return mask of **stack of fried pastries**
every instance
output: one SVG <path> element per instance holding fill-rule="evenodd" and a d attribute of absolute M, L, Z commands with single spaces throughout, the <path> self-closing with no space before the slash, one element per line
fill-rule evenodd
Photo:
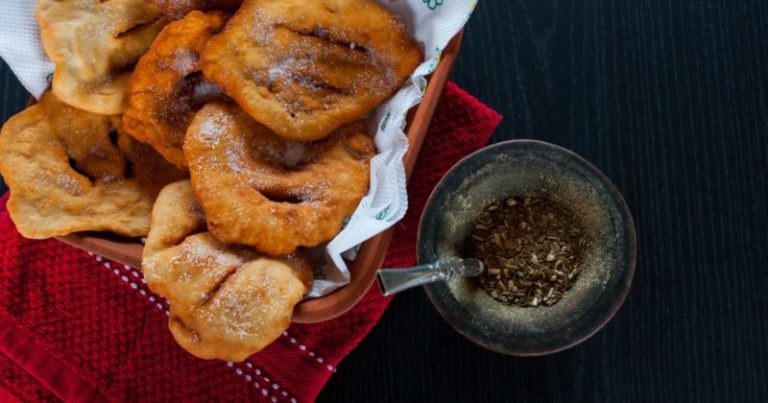
<path fill-rule="evenodd" d="M 23 236 L 39 239 L 86 231 L 109 232 L 125 237 L 146 238 L 141 268 L 151 289 L 170 301 L 169 329 L 182 348 L 201 358 L 240 361 L 268 345 L 287 328 L 294 308 L 311 290 L 315 263 L 309 258 L 311 249 L 320 247 L 336 236 L 368 190 L 374 145 L 366 130 L 365 117 L 380 103 L 395 94 L 422 60 L 420 48 L 407 36 L 399 19 L 371 0 L 37 0 L 37 13 L 44 49 L 55 65 L 52 87 L 37 103 L 7 121 L 0 135 L 0 172 L 11 190 L 7 211 Z"/>

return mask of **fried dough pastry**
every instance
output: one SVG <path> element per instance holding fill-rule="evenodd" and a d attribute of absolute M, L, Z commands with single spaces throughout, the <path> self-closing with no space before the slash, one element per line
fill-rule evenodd
<path fill-rule="evenodd" d="M 247 247 L 222 244 L 206 231 L 205 217 L 195 199 L 189 181 L 182 181 L 169 185 L 161 191 L 153 210 L 151 229 L 144 249 L 142 269 L 150 289 L 170 300 L 169 328 L 175 339 L 186 350 L 199 358 L 241 361 L 271 343 L 289 326 L 294 306 L 302 299 L 311 286 L 312 278 L 311 264 L 307 256 L 301 253 L 275 258 L 268 258 Z"/>
<path fill-rule="evenodd" d="M 110 231 L 120 235 L 135 237 L 148 234 L 152 205 L 159 190 L 168 183 L 181 179 L 185 175 L 174 168 L 148 146 L 138 143 L 119 129 L 120 123 L 119 117 L 98 115 L 76 109 L 65 104 L 48 92 L 34 105 L 10 119 L 3 127 L 0 137 L 0 171 L 11 191 L 8 210 L 20 233 L 27 238 L 40 239 L 64 235 L 79 231 Z"/>
<path fill-rule="evenodd" d="M 265 254 L 275 256 L 292 252 L 299 246 L 311 247 L 334 237 L 340 230 L 345 218 L 353 212 L 369 186 L 369 162 L 375 150 L 362 121 L 342 127 L 326 139 L 311 144 L 282 139 L 252 119 L 235 105 L 211 103 L 202 108 L 195 117 L 187 132 L 184 147 L 194 191 L 207 217 L 209 231 L 222 242 L 250 245 Z"/>
<path fill-rule="evenodd" d="M 123 121 L 127 132 L 140 141 L 151 145 L 170 162 L 182 168 L 186 167 L 182 146 L 187 127 L 198 109 L 207 102 L 224 97 L 222 90 L 204 78 L 201 72 L 200 51 L 211 36 L 220 31 L 226 21 L 223 14 L 215 12 L 206 14 L 194 10 L 181 20 L 175 21 L 166 26 L 153 43 L 148 52 L 140 59 L 132 76 L 129 91 L 128 107 L 123 116 Z"/>
<path fill-rule="evenodd" d="M 53 81 L 53 91 L 63 102 L 83 110 L 104 115 L 122 114 L 126 103 L 126 91 L 130 77 L 130 71 L 141 55 L 145 53 L 156 36 L 167 22 L 159 8 L 142 0 L 38 0 L 36 8 L 37 18 L 41 28 L 41 36 L 44 49 L 55 65 Z"/>
<path fill-rule="evenodd" d="M 361 119 L 400 87 L 422 60 L 422 54 L 416 43 L 407 37 L 399 19 L 372 0 L 246 0 L 221 33 L 208 42 L 203 53 L 203 70 L 206 76 L 217 83 L 253 117 L 282 137 L 302 141 L 321 139 L 342 125 Z"/>
<path fill-rule="evenodd" d="M 167 16 L 174 19 L 179 19 L 183 17 L 194 10 L 208 11 L 217 10 L 235 12 L 242 2 L 242 0 L 147 0 L 148 2 L 153 3 L 160 7 Z"/>

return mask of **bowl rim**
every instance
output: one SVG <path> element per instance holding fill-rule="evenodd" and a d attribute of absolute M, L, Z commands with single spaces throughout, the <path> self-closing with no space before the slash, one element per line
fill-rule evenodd
<path fill-rule="evenodd" d="M 462 329 L 458 327 L 456 323 L 447 319 L 448 313 L 443 310 L 436 301 L 436 297 L 430 287 L 422 287 L 433 306 L 449 325 L 466 339 L 479 346 L 492 351 L 510 356 L 533 357 L 552 354 L 566 350 L 582 343 L 600 331 L 616 314 L 623 305 L 633 284 L 637 260 L 637 234 L 633 215 L 623 196 L 613 182 L 600 170 L 589 161 L 573 151 L 561 146 L 544 141 L 533 139 L 512 139 L 488 145 L 462 158 L 447 171 L 433 189 L 424 206 L 417 229 L 416 254 L 418 264 L 422 264 L 421 259 L 421 249 L 425 219 L 427 212 L 435 201 L 437 192 L 445 185 L 446 179 L 456 174 L 461 167 L 479 156 L 509 147 L 531 145 L 550 149 L 570 157 L 583 164 L 592 175 L 605 186 L 611 198 L 616 201 L 628 231 L 628 242 L 630 250 L 628 262 L 629 267 L 626 273 L 627 280 L 622 289 L 607 311 L 605 316 L 600 320 L 588 331 L 569 342 L 554 348 L 531 352 L 514 352 L 487 345 L 476 339 Z"/>

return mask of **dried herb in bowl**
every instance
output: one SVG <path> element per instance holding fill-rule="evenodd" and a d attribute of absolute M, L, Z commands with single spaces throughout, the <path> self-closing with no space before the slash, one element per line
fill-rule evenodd
<path fill-rule="evenodd" d="M 503 303 L 525 307 L 550 306 L 556 304 L 573 285 L 584 267 L 585 253 L 591 242 L 582 222 L 573 211 L 552 200 L 538 197 L 509 197 L 486 206 L 475 219 L 468 244 L 469 255 L 485 262 L 486 270 L 478 279 L 480 285 L 491 297 Z"/>

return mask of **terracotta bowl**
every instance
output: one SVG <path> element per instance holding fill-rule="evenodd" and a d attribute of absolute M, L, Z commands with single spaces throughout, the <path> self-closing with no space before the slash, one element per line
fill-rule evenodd
<path fill-rule="evenodd" d="M 572 152 L 551 144 L 529 140 L 516 140 L 493 145 L 468 156 L 452 168 L 438 184 L 427 203 L 421 221 L 418 236 L 418 261 L 423 263 L 454 257 L 466 257 L 464 248 L 473 220 L 482 208 L 491 202 L 511 196 L 539 196 L 554 200 L 568 207 L 581 217 L 594 243 L 587 253 L 584 268 L 571 290 L 567 291 L 559 302 L 549 307 L 522 308 L 503 305 L 478 287 L 475 279 L 459 279 L 425 287 L 428 296 L 439 312 L 456 330 L 472 341 L 488 349 L 507 354 L 524 356 L 548 354 L 571 347 L 587 339 L 609 321 L 622 304 L 630 288 L 635 268 L 636 252 L 636 236 L 632 217 L 621 195 L 612 183 L 590 163 Z"/>
<path fill-rule="evenodd" d="M 374 281 L 376 270 L 381 267 L 394 232 L 390 229 L 367 241 L 363 244 L 356 260 L 350 263 L 351 283 L 324 297 L 306 300 L 298 305 L 294 312 L 293 321 L 297 323 L 315 323 L 329 320 L 348 311 L 363 297 Z M 409 142 L 409 150 L 404 159 L 406 175 L 410 177 L 432 117 L 459 52 L 463 32 L 459 32 L 451 41 L 442 53 L 441 60 L 431 77 L 422 101 L 416 109 L 410 113 L 406 132 Z M 72 234 L 58 239 L 63 242 L 81 249 L 87 250 L 113 260 L 138 268 L 141 264 L 142 245 L 133 239 L 125 239 L 101 233 Z"/>

